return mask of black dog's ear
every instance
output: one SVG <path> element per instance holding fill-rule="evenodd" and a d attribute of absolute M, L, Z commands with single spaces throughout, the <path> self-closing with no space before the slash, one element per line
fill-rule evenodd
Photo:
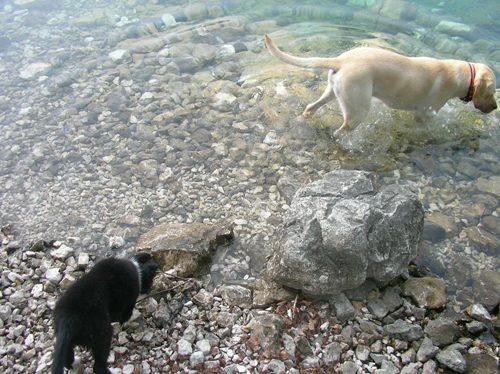
<path fill-rule="evenodd" d="M 134 256 L 137 261 L 141 264 L 144 264 L 152 260 L 152 258 L 151 254 L 144 252 L 139 252 Z"/>

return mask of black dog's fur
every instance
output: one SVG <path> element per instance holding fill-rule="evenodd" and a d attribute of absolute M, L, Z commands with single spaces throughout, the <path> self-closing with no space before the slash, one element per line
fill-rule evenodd
<path fill-rule="evenodd" d="M 138 296 L 148 292 L 151 288 L 158 266 L 149 253 L 139 253 L 131 259 L 108 258 L 99 262 L 86 274 L 77 281 L 62 295 L 56 304 L 54 312 L 54 323 L 56 334 L 56 340 L 52 370 L 52 374 L 62 374 L 65 368 L 71 368 L 74 360 L 74 347 L 77 345 L 86 347 L 90 349 L 94 358 L 94 372 L 98 374 L 110 374 L 107 365 L 107 359 L 111 348 L 112 330 L 111 322 L 125 323 L 131 316 Z M 140 270 L 140 279 L 136 265 L 132 261 L 137 263 Z"/>

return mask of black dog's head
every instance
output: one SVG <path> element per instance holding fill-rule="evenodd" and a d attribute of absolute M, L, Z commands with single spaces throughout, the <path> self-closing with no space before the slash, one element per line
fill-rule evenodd
<path fill-rule="evenodd" d="M 154 260 L 150 253 L 140 252 L 133 257 L 137 262 L 140 268 L 141 272 L 141 288 L 140 293 L 144 294 L 149 292 L 152 286 L 153 280 L 158 270 L 159 266 Z"/>

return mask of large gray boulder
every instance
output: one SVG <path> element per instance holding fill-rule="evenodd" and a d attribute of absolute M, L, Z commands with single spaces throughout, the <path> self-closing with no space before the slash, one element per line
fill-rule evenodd
<path fill-rule="evenodd" d="M 267 269 L 268 275 L 279 284 L 301 290 L 310 295 L 327 296 L 360 286 L 367 278 L 384 281 L 389 280 L 401 274 L 406 268 L 409 262 L 416 257 L 418 246 L 422 236 L 424 212 L 421 204 L 415 195 L 409 191 L 396 185 L 377 187 L 370 173 L 359 171 L 339 170 L 326 174 L 323 179 L 314 182 L 298 190 L 295 195 L 283 224 L 279 231 Z"/>

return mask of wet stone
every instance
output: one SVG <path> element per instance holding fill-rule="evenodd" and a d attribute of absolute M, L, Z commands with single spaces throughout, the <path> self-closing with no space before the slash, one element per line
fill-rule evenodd
<path fill-rule="evenodd" d="M 391 324 L 384 327 L 384 331 L 389 337 L 398 339 L 406 341 L 412 341 L 421 339 L 423 337 L 424 333 L 422 329 L 419 325 L 414 325 L 409 322 L 401 320 L 397 320 L 397 321 Z"/>
<path fill-rule="evenodd" d="M 422 342 L 417 352 L 416 356 L 417 360 L 421 362 L 425 362 L 435 357 L 435 355 L 439 352 L 439 348 L 435 346 L 430 338 L 426 337 L 425 337 Z"/>
<path fill-rule="evenodd" d="M 498 374 L 498 363 L 497 360 L 499 359 L 487 354 L 468 354 L 464 356 L 467 363 L 467 374 Z"/>
<path fill-rule="evenodd" d="M 495 216 L 485 216 L 481 221 L 481 225 L 483 228 L 491 233 L 496 235 L 500 235 L 500 218 Z"/>
<path fill-rule="evenodd" d="M 442 318 L 440 317 L 435 320 L 431 320 L 427 325 L 424 330 L 426 334 L 432 341 L 436 345 L 440 347 L 446 346 L 454 342 L 458 338 L 459 330 L 458 326 L 454 322 L 447 318 Z"/>
<path fill-rule="evenodd" d="M 498 237 L 483 229 L 478 227 L 471 227 L 464 229 L 464 231 L 473 246 L 479 251 L 484 252 L 490 255 L 494 255 L 498 253 L 498 248 L 500 248 L 500 240 Z"/>
<path fill-rule="evenodd" d="M 355 310 L 348 298 L 342 293 L 330 299 L 330 302 L 334 312 L 337 318 L 341 321 L 345 321 L 353 318 L 355 314 Z"/>
<path fill-rule="evenodd" d="M 492 270 L 482 270 L 472 275 L 472 286 L 475 298 L 478 303 L 484 306 L 487 310 L 491 312 L 498 304 L 500 297 L 500 272 Z"/>
<path fill-rule="evenodd" d="M 411 297 L 416 302 L 419 307 L 423 307 L 431 309 L 441 308 L 447 301 L 446 285 L 444 281 L 438 278 L 425 277 L 423 278 L 412 278 L 405 282 L 403 289 L 404 294 Z"/>
<path fill-rule="evenodd" d="M 492 319 L 490 314 L 486 308 L 483 305 L 479 304 L 473 304 L 466 308 L 466 313 L 472 318 L 478 321 L 484 322 L 488 322 Z"/>
<path fill-rule="evenodd" d="M 445 367 L 455 371 L 459 373 L 465 373 L 467 365 L 466 361 L 460 352 L 456 350 L 451 349 L 447 349 L 440 352 L 435 356 L 438 362 Z"/>
<path fill-rule="evenodd" d="M 437 243 L 442 241 L 446 239 L 446 231 L 440 226 L 432 222 L 431 222 L 426 221 L 428 220 L 424 221 L 423 235 L 423 239 L 432 243 Z"/>
<path fill-rule="evenodd" d="M 373 299 L 368 302 L 367 307 L 370 312 L 371 313 L 377 318 L 381 320 L 389 313 L 389 309 L 387 305 L 380 299 Z"/>

